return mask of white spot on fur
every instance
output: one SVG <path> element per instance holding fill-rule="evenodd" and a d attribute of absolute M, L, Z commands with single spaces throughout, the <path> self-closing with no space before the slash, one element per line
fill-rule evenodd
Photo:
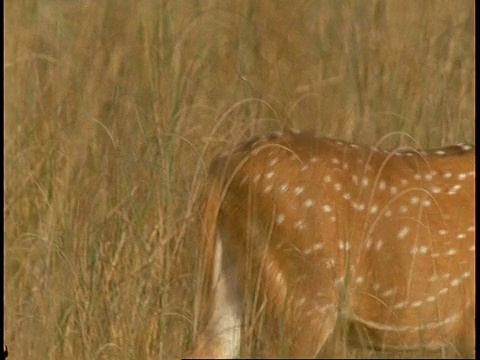
<path fill-rule="evenodd" d="M 277 215 L 276 219 L 276 223 L 279 225 L 283 223 L 285 219 L 285 215 L 281 213 Z"/>
<path fill-rule="evenodd" d="M 286 192 L 288 189 L 288 184 L 284 183 L 279 186 L 279 191 L 282 192 Z"/>
<path fill-rule="evenodd" d="M 326 204 L 322 206 L 323 211 L 326 213 L 328 213 L 332 211 L 332 207 L 330 205 Z"/>
<path fill-rule="evenodd" d="M 275 174 L 275 172 L 273 171 L 271 171 L 269 172 L 264 176 L 268 179 L 271 179 Z"/>
<path fill-rule="evenodd" d="M 296 196 L 297 194 L 297 196 L 301 194 L 302 192 L 303 194 L 304 188 L 302 187 L 298 186 L 294 188 L 294 192 Z"/>
<path fill-rule="evenodd" d="M 407 236 L 410 231 L 409 227 L 402 227 L 398 233 L 397 232 L 397 236 L 399 239 L 403 239 Z"/>
<path fill-rule="evenodd" d="M 369 179 L 367 177 L 363 177 L 361 181 L 361 185 L 364 187 L 367 187 L 369 183 Z"/>
<path fill-rule="evenodd" d="M 313 246 L 304 250 L 304 253 L 308 255 L 309 254 L 315 251 L 317 251 L 323 249 L 324 245 L 324 244 L 320 242 L 313 245 Z"/>
<path fill-rule="evenodd" d="M 313 206 L 314 205 L 314 201 L 311 199 L 307 199 L 304 203 L 305 207 L 309 208 Z"/>
<path fill-rule="evenodd" d="M 412 196 L 410 199 L 410 203 L 413 204 L 418 204 L 419 202 L 419 197 L 415 196 Z"/>
<path fill-rule="evenodd" d="M 279 159 L 277 158 L 275 158 L 273 159 L 269 162 L 270 167 L 271 166 L 273 166 L 278 163 Z"/>
<path fill-rule="evenodd" d="M 380 180 L 379 183 L 378 188 L 381 190 L 385 190 L 386 188 L 386 182 L 384 180 Z"/>

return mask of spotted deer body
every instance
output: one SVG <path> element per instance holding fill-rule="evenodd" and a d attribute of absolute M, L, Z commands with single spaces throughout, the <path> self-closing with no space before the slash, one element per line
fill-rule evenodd
<path fill-rule="evenodd" d="M 264 318 L 262 326 L 270 331 L 273 346 L 263 349 L 263 356 L 317 357 L 340 319 L 356 325 L 367 343 L 376 348 L 405 350 L 419 348 L 434 349 L 451 344 L 462 355 L 472 355 L 474 350 L 475 230 L 474 146 L 460 145 L 427 151 L 404 150 L 388 151 L 290 131 L 285 133 L 254 139 L 215 159 L 210 170 L 210 188 L 205 201 L 203 224 L 204 254 L 201 275 L 207 276 L 201 304 L 208 303 L 208 325 L 197 337 L 191 357 L 236 357 L 240 351 L 241 337 L 246 331 L 244 310 L 249 300 Z M 275 343 L 280 336 L 287 340 Z"/>

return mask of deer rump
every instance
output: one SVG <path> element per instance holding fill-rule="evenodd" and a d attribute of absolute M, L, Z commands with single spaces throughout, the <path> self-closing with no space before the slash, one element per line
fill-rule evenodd
<path fill-rule="evenodd" d="M 203 226 L 203 259 L 199 273 L 203 282 L 200 308 L 206 308 L 203 322 L 208 324 L 198 337 L 193 354 L 197 356 L 218 357 L 236 356 L 246 346 L 248 355 L 313 357 L 323 353 L 325 343 L 339 324 L 354 324 L 357 331 L 343 332 L 352 342 L 373 348 L 398 350 L 431 349 L 452 345 L 460 355 L 471 356 L 474 352 L 474 228 L 474 150 L 467 146 L 456 146 L 424 152 L 413 151 L 391 152 L 303 134 L 288 133 L 280 135 L 254 139 L 215 160 L 211 166 L 209 188 L 204 207 Z"/>

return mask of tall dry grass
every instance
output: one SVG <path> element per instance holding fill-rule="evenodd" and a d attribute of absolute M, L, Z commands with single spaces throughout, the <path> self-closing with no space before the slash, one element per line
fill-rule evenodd
<path fill-rule="evenodd" d="M 394 133 L 384 145 L 393 147 L 402 141 L 397 132 L 409 133 L 424 147 L 474 140 L 474 1 L 237 1 L 176 1 L 172 0 L 108 1 L 13 0 L 5 2 L 4 107 L 4 339 L 12 359 L 171 359 L 179 356 L 192 341 L 194 271 L 199 252 L 197 231 L 199 202 L 208 163 L 215 153 L 252 134 L 289 125 L 348 140 L 372 143 L 387 133 Z"/>

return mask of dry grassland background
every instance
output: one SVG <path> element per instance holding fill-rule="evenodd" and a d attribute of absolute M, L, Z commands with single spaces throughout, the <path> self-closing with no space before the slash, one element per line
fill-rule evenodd
<path fill-rule="evenodd" d="M 338 138 L 370 144 L 391 133 L 382 146 L 436 147 L 459 142 L 474 142 L 474 1 L 242 1 L 183 1 L 171 0 L 109 1 L 11 0 L 5 2 L 4 107 L 4 341 L 13 359 L 174 359 L 191 345 L 196 263 L 199 257 L 197 229 L 201 196 L 209 163 L 217 153 L 252 135 L 291 126 Z M 417 144 L 400 133 L 412 135 Z"/>

